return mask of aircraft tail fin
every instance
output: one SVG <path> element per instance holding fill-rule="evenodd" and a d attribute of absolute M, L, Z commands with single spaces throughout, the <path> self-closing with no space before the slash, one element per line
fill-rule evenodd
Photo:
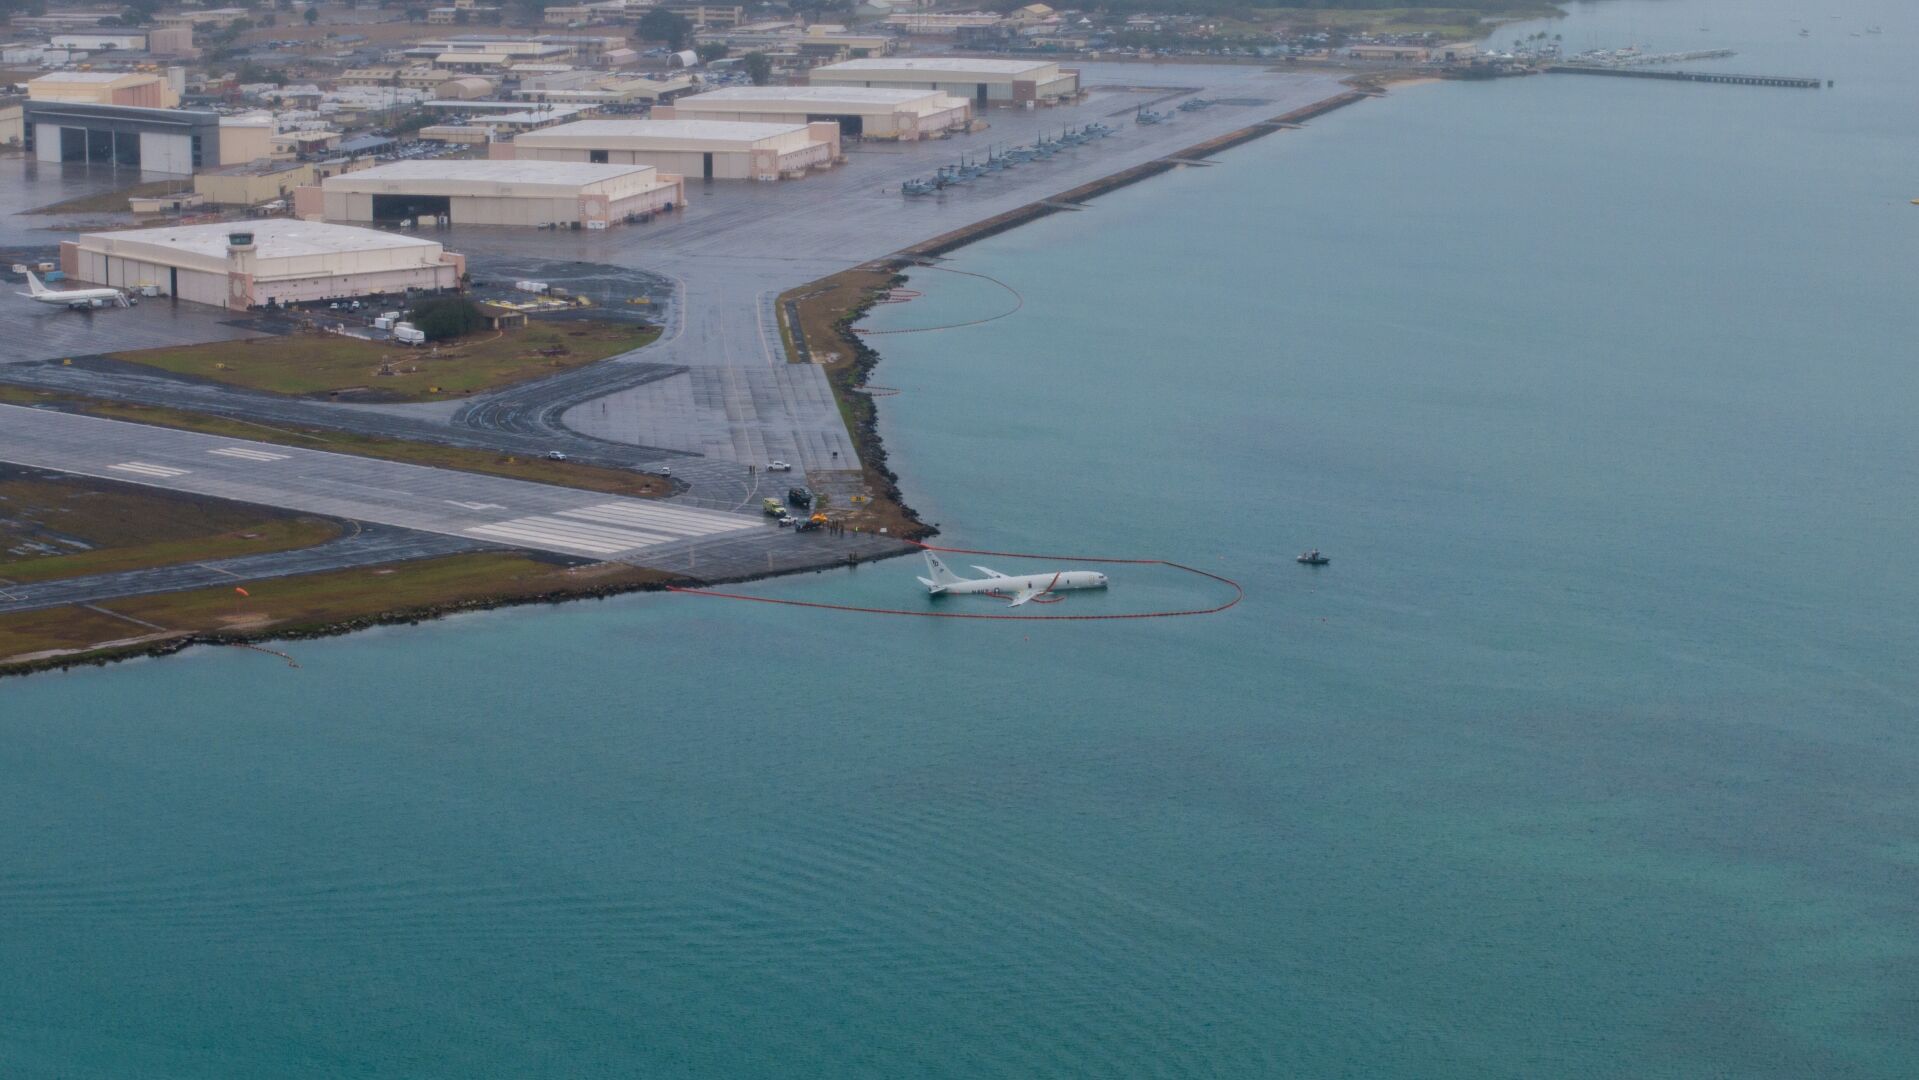
<path fill-rule="evenodd" d="M 952 572 L 938 556 L 929 550 L 923 552 L 931 578 L 920 578 L 931 591 L 938 592 L 951 585 L 959 583 L 965 580 Z"/>
<path fill-rule="evenodd" d="M 49 291 L 35 274 L 29 271 L 25 274 L 30 296 L 37 296 L 45 295 Z"/>

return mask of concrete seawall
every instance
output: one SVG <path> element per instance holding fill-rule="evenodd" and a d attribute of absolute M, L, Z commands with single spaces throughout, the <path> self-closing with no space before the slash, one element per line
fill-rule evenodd
<path fill-rule="evenodd" d="M 1099 179 L 949 232 L 903 249 L 890 258 L 899 266 L 907 266 L 916 259 L 936 257 L 1103 194 L 1180 167 L 1183 159 L 1195 159 L 1243 144 L 1376 95 L 1355 89 L 1231 132 Z"/>

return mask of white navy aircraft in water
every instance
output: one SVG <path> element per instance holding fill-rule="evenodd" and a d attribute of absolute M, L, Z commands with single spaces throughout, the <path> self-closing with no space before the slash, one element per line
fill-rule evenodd
<path fill-rule="evenodd" d="M 129 303 L 125 294 L 118 289 L 106 288 L 67 290 L 56 290 L 48 288 L 33 273 L 28 272 L 26 276 L 29 292 L 19 294 L 41 303 L 64 306 L 73 309 L 91 309 L 111 306 L 128 307 Z"/>
<path fill-rule="evenodd" d="M 1037 600 L 1059 591 L 1104 588 L 1109 584 L 1107 575 L 1093 571 L 1064 570 L 1021 576 L 1008 576 L 984 567 L 972 567 L 988 576 L 981 578 L 963 578 L 955 574 L 931 550 L 924 553 L 930 577 L 919 578 L 933 596 L 948 594 L 983 594 L 1009 599 L 1013 608 Z"/>

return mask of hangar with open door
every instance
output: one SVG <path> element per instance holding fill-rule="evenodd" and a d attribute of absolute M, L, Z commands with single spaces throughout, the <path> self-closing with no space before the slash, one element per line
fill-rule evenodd
<path fill-rule="evenodd" d="M 373 194 L 371 198 L 371 222 L 388 224 L 411 220 L 425 223 L 434 221 L 443 216 L 452 221 L 452 198 L 447 195 L 409 194 Z"/>
<path fill-rule="evenodd" d="M 206 157 L 205 147 L 219 145 L 220 115 L 209 110 L 163 109 L 75 102 L 26 101 L 23 119 L 23 142 L 37 160 L 50 163 L 83 163 L 189 176 L 202 166 L 219 163 Z"/>

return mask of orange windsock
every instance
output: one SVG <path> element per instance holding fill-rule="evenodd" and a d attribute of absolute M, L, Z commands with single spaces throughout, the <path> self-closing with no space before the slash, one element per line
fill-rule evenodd
<path fill-rule="evenodd" d="M 250 596 L 250 593 L 244 588 L 240 587 L 236 587 L 235 592 L 242 596 Z"/>

